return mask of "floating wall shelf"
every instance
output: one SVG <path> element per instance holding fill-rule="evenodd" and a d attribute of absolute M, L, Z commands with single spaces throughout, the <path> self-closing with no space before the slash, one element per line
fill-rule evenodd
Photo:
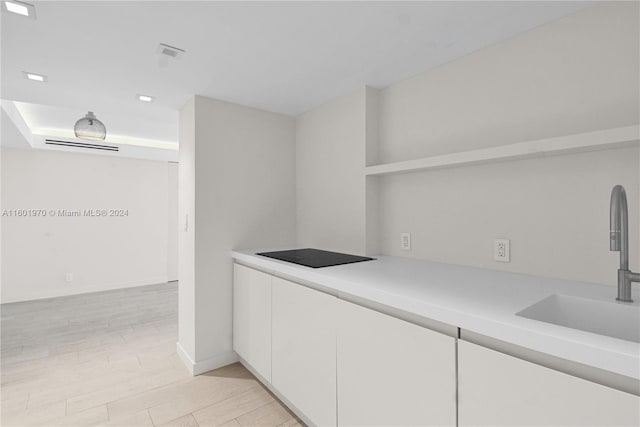
<path fill-rule="evenodd" d="M 371 176 L 404 173 L 432 169 L 482 164 L 492 162 L 571 153 L 593 151 L 637 144 L 640 140 L 640 126 L 636 125 L 558 137 L 523 142 L 487 148 L 454 153 L 392 163 L 370 166 L 365 168 L 365 174 Z"/>

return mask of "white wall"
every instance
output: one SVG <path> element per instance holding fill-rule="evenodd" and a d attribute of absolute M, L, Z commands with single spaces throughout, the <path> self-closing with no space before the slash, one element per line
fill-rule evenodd
<path fill-rule="evenodd" d="M 380 91 L 380 156 L 386 162 L 539 138 L 635 124 L 639 121 L 640 47 L 637 3 L 614 3 L 595 6 L 439 68 Z M 609 191 L 617 183 L 626 187 L 630 201 L 632 267 L 640 267 L 638 197 L 640 193 L 638 148 L 496 164 L 380 178 L 381 240 L 384 253 L 556 277 L 614 284 L 619 254 L 609 253 L 608 240 Z M 511 238 L 512 263 L 497 263 L 492 260 L 492 243 L 495 238 Z M 399 232 L 412 232 L 412 252 L 400 251 Z"/>
<path fill-rule="evenodd" d="M 349 232 L 363 223 L 377 219 L 371 214 L 377 211 L 380 248 L 382 253 L 547 276 L 614 284 L 618 255 L 608 251 L 608 209 L 610 188 L 618 183 L 626 186 L 630 203 L 632 268 L 640 269 L 639 217 L 640 193 L 640 154 L 637 148 L 622 149 L 374 178 L 365 184 L 367 192 L 379 197 L 377 210 L 367 209 L 365 216 L 349 222 L 349 230 L 329 227 L 327 218 L 339 218 L 338 213 L 351 211 L 355 203 L 342 192 L 343 202 L 333 201 L 320 191 L 322 182 L 328 182 L 327 191 L 339 191 L 340 182 L 353 182 L 360 168 L 356 161 L 345 167 L 330 167 L 345 152 L 350 159 L 366 158 L 368 164 L 389 162 L 634 124 L 639 122 L 640 65 L 638 2 L 599 4 L 379 91 L 377 103 L 358 112 L 359 105 L 346 112 L 338 99 L 298 117 L 297 159 L 319 158 L 326 167 L 298 164 L 298 233 L 303 242 L 317 230 L 343 234 L 323 238 L 327 241 L 349 240 L 348 248 L 364 244 L 361 237 Z M 346 135 L 335 141 L 326 141 L 347 112 L 351 118 L 372 114 L 378 116 L 377 150 L 370 142 L 364 154 L 361 142 Z M 512 263 L 505 264 L 492 261 L 493 238 L 511 238 Z M 400 232 L 412 232 L 413 251 L 400 251 Z M 306 201 L 306 193 L 318 193 L 320 200 Z M 306 141 L 328 144 L 325 149 Z M 313 209 L 313 214 L 305 216 L 305 209 Z M 367 227 L 367 239 L 371 239 L 371 227 Z M 309 119 L 319 117 L 311 128 Z"/>
<path fill-rule="evenodd" d="M 184 106 L 180 115 L 180 221 L 184 226 L 185 215 L 189 214 L 189 228 L 180 232 L 180 301 L 179 354 L 196 374 L 228 363 L 236 358 L 232 350 L 232 261 L 229 254 L 232 249 L 268 246 L 292 246 L 295 241 L 295 123 L 293 118 L 286 116 L 197 96 Z"/>
<path fill-rule="evenodd" d="M 32 148 L 30 144 L 17 126 L 7 113 L 3 105 L 0 109 L 0 147 L 5 148 L 20 148 L 25 149 Z M 5 102 L 0 100 L 0 104 Z M 22 131 L 26 131 L 24 127 Z"/>
<path fill-rule="evenodd" d="M 296 122 L 296 153 L 297 245 L 303 247 L 312 247 L 352 253 L 365 253 L 365 179 L 363 172 L 365 161 L 365 89 L 346 96 L 341 97 L 297 117 Z"/>
<path fill-rule="evenodd" d="M 167 281 L 176 281 L 179 277 L 179 248 L 178 244 L 179 234 L 179 221 L 178 217 L 179 201 L 179 183 L 178 174 L 179 164 L 176 162 L 169 162 L 168 165 L 168 242 L 167 259 Z"/>
<path fill-rule="evenodd" d="M 609 252 L 609 199 L 611 188 L 616 184 L 624 184 L 629 194 L 632 264 L 637 267 L 640 255 L 638 243 L 639 152 L 637 148 L 614 150 L 501 163 L 393 176 L 382 178 L 380 195 L 383 253 L 539 275 L 611 284 L 615 283 L 619 254 Z M 511 263 L 493 262 L 493 241 L 496 237 L 511 239 Z M 409 253 L 400 249 L 400 232 L 412 232 L 412 249 Z"/>
<path fill-rule="evenodd" d="M 196 167 L 195 96 L 185 104 L 179 113 L 179 191 L 178 195 L 179 203 L 178 225 L 179 233 L 178 241 L 179 245 L 179 262 L 178 266 L 179 280 L 179 308 L 178 312 L 179 326 L 178 354 L 183 358 L 187 364 L 193 365 L 195 358 L 196 303 L 195 260 L 195 221 Z"/>
<path fill-rule="evenodd" d="M 639 6 L 638 2 L 603 2 L 568 17 L 556 21 L 384 89 L 380 93 L 380 161 L 385 162 L 396 161 L 581 132 L 629 125 L 638 123 L 640 82 L 640 30 L 638 26 Z"/>
<path fill-rule="evenodd" d="M 9 302 L 104 290 L 163 282 L 167 280 L 168 212 L 168 163 L 162 162 L 107 157 L 95 155 L 2 148 L 2 209 L 43 209 L 47 211 L 62 209 L 128 209 L 129 216 L 119 217 L 33 217 L 2 216 L 2 302 Z M 69 283 L 65 281 L 67 272 L 73 273 L 73 281 Z"/>

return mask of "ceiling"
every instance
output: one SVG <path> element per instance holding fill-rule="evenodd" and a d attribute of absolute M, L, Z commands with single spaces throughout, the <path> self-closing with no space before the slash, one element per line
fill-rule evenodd
<path fill-rule="evenodd" d="M 24 102 L 23 109 L 31 111 L 25 119 L 31 127 L 71 129 L 75 120 L 90 110 L 105 122 L 109 132 L 133 137 L 178 142 L 178 110 L 194 94 L 215 98 L 291 115 L 298 115 L 334 97 L 349 93 L 363 86 L 384 87 L 569 14 L 589 5 L 585 2 L 485 2 L 481 1 L 405 2 L 321 2 L 101 1 L 36 1 L 37 19 L 28 19 L 2 10 L 1 45 L 2 99 Z M 158 43 L 164 43 L 187 50 L 181 59 L 169 59 L 157 54 Z M 49 82 L 37 83 L 23 78 L 23 70 L 46 75 Z M 153 103 L 142 103 L 136 99 L 136 93 L 155 96 Z"/>

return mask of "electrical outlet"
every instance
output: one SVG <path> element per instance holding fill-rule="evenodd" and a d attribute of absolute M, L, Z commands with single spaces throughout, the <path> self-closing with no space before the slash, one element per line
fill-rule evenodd
<path fill-rule="evenodd" d="M 66 275 L 66 282 L 71 283 L 73 280 L 73 273 L 69 272 L 67 272 Z"/>
<path fill-rule="evenodd" d="M 410 233 L 401 233 L 400 237 L 401 239 L 401 249 L 403 250 L 407 250 L 407 251 L 411 250 L 411 237 Z"/>
<path fill-rule="evenodd" d="M 494 260 L 500 262 L 510 262 L 510 240 L 506 239 L 494 239 Z"/>

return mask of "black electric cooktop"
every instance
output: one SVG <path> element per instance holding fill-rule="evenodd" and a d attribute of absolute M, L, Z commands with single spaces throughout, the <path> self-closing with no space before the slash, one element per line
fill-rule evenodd
<path fill-rule="evenodd" d="M 255 254 L 263 256 L 314 268 L 319 268 L 359 262 L 374 260 L 375 258 L 366 257 L 314 249 L 307 248 L 282 251 L 257 253 Z"/>

